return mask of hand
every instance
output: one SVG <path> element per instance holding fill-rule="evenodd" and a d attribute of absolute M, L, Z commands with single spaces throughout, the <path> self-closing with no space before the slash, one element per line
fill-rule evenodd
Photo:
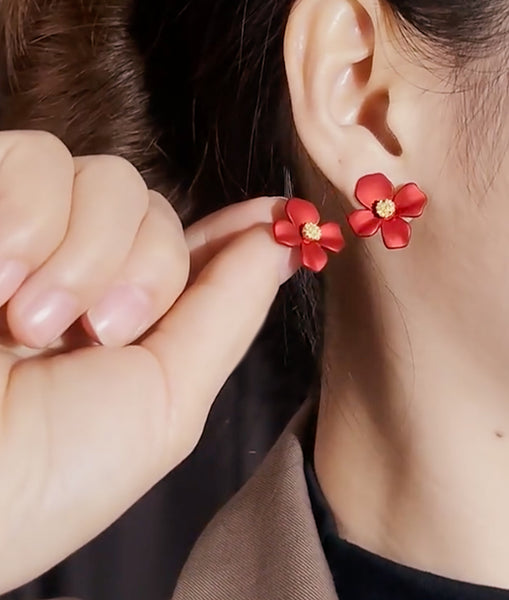
<path fill-rule="evenodd" d="M 284 201 L 264 198 L 229 207 L 202 220 L 184 234 L 171 208 L 156 194 L 147 191 L 133 168 L 120 159 L 104 157 L 101 169 L 94 158 L 71 159 L 63 146 L 49 135 L 12 133 L 0 134 L 0 259 L 16 259 L 24 268 L 0 278 L 1 302 L 8 300 L 7 325 L 17 341 L 42 349 L 59 331 L 86 311 L 85 323 L 91 327 L 108 320 L 93 317 L 102 297 L 117 286 L 138 285 L 149 299 L 144 328 L 158 321 L 138 343 L 125 347 L 116 347 L 140 334 L 140 327 L 99 327 L 99 337 L 112 335 L 112 347 L 93 345 L 83 336 L 81 343 L 61 344 L 51 352 L 39 351 L 28 360 L 5 344 L 0 351 L 0 592 L 5 592 L 37 576 L 100 533 L 190 453 L 197 444 L 214 398 L 253 340 L 263 322 L 280 284 L 295 272 L 297 259 L 289 249 L 274 243 L 269 224 L 282 215 Z M 69 291 L 75 301 L 58 323 L 48 327 L 43 315 L 65 312 L 42 310 L 39 320 L 24 320 L 27 309 L 49 289 Z M 125 286 L 117 296 L 118 307 L 125 297 Z"/>
<path fill-rule="evenodd" d="M 72 157 L 66 147 L 56 138 L 44 132 L 2 132 L 0 138 L 0 307 L 9 301 L 7 309 L 3 311 L 5 344 L 9 334 L 13 343 L 40 350 L 62 344 L 60 337 L 80 317 L 87 331 L 107 346 L 121 346 L 133 341 L 164 314 L 184 287 L 188 275 L 189 255 L 179 218 L 161 195 L 148 190 L 142 178 L 132 165 L 120 158 L 111 156 Z M 83 329 L 74 327 L 73 332 L 78 338 Z M 70 345 L 72 336 L 67 335 L 65 343 Z"/>

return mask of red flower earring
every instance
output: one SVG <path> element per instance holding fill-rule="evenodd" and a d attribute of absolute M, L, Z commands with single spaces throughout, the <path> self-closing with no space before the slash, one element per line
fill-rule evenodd
<path fill-rule="evenodd" d="M 273 229 L 276 242 L 291 247 L 300 247 L 302 264 L 309 269 L 315 272 L 320 272 L 326 266 L 328 259 L 325 249 L 337 253 L 344 248 L 345 242 L 339 225 L 331 222 L 320 225 L 320 216 L 315 206 L 310 202 L 296 198 L 291 198 L 286 204 L 285 210 L 288 220 L 280 220 L 274 223 Z"/>
<path fill-rule="evenodd" d="M 371 237 L 381 230 L 383 241 L 387 249 L 399 249 L 407 247 L 410 241 L 412 231 L 410 225 L 404 218 L 416 218 L 421 216 L 427 203 L 427 197 L 415 183 L 409 183 L 396 190 L 391 182 L 383 175 L 379 173 L 366 176 L 360 179 L 356 186 L 355 195 L 358 201 L 367 208 L 355 211 L 348 216 L 348 221 L 355 234 L 361 237 Z"/>

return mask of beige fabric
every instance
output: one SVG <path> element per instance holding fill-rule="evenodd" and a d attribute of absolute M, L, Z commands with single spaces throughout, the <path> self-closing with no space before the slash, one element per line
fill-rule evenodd
<path fill-rule="evenodd" d="M 338 600 L 331 575 L 320 542 L 310 504 L 304 472 L 301 440 L 309 417 L 310 407 L 306 405 L 292 421 L 255 475 L 234 498 L 213 520 L 198 541 L 180 577 L 173 600 Z"/>

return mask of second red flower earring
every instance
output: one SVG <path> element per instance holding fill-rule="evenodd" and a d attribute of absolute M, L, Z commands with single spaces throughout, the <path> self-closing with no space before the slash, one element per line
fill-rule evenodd
<path fill-rule="evenodd" d="M 387 249 L 399 249 L 407 247 L 410 241 L 412 230 L 405 218 L 416 218 L 421 216 L 427 203 L 427 197 L 415 183 L 409 183 L 396 189 L 390 181 L 382 174 L 378 173 L 362 177 L 356 186 L 355 195 L 357 200 L 366 208 L 354 211 L 348 218 L 349 223 L 355 234 L 361 237 L 371 237 L 381 230 L 383 241 Z"/>
<path fill-rule="evenodd" d="M 338 253 L 346 246 L 339 224 L 331 222 L 320 225 L 320 216 L 316 207 L 310 202 L 295 197 L 287 201 L 285 209 L 288 220 L 279 220 L 273 224 L 274 236 L 278 243 L 291 247 L 300 247 L 302 264 L 307 268 L 315 272 L 321 272 L 326 265 L 329 259 L 324 249 Z"/>

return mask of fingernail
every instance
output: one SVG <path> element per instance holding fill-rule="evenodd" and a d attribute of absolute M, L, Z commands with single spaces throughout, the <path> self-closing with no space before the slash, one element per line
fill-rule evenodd
<path fill-rule="evenodd" d="M 79 311 L 79 305 L 74 295 L 62 289 L 49 290 L 37 297 L 22 308 L 19 313 L 19 317 L 23 322 L 29 338 L 29 342 L 36 348 L 42 348 L 47 346 L 57 339 L 77 318 Z"/>
<path fill-rule="evenodd" d="M 29 272 L 29 267 L 19 260 L 9 259 L 0 259 L 0 306 L 4 305 L 12 296 L 17 290 L 26 278 Z"/>
<path fill-rule="evenodd" d="M 95 306 L 90 309 L 87 314 L 88 320 L 100 342 L 106 346 L 122 346 L 132 342 L 143 333 L 149 324 L 149 319 L 152 311 L 151 300 L 145 291 L 138 286 L 123 284 L 115 287 Z"/>

